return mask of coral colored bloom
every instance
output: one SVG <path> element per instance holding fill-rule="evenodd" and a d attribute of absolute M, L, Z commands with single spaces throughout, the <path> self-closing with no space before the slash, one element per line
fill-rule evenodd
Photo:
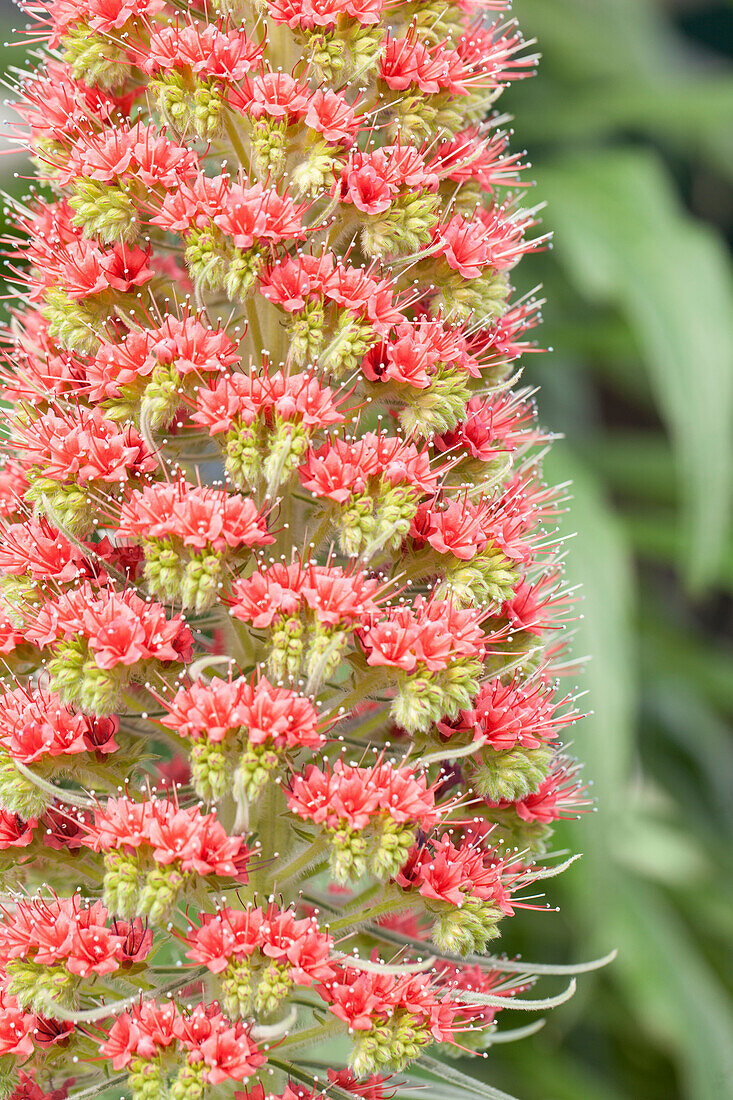
<path fill-rule="evenodd" d="M 444 6 L 400 0 L 213 0 L 22 0 L 35 53 L 17 83 L 10 139 L 28 154 L 35 181 L 10 211 L 4 246 L 11 303 L 0 339 L 0 841 L 0 1091 L 11 1100 L 55 1100 L 106 1089 L 112 1072 L 128 1100 L 198 1100 L 221 1093 L 242 1100 L 392 1099 L 408 1066 L 446 1050 L 483 1055 L 502 1004 L 527 987 L 511 972 L 459 964 L 461 955 L 483 955 L 544 868 L 554 823 L 584 810 L 587 792 L 561 741 L 578 716 L 574 691 L 559 689 L 574 595 L 564 584 L 558 520 L 565 490 L 544 484 L 541 459 L 551 436 L 538 425 L 532 378 L 518 386 L 540 317 L 539 299 L 515 294 L 513 268 L 547 242 L 498 98 L 505 85 L 532 74 L 536 61 L 503 0 L 461 0 Z M 333 1034 L 331 1066 L 316 1074 L 308 1056 Z"/>

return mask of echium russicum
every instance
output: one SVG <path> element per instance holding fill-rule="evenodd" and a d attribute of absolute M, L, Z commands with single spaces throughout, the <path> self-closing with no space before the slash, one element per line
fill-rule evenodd
<path fill-rule="evenodd" d="M 453 1066 L 439 1083 L 446 1054 L 486 1057 L 501 1010 L 558 1003 L 569 991 L 533 1001 L 534 965 L 489 951 L 517 908 L 546 908 L 539 882 L 562 868 L 551 843 L 553 823 L 589 804 L 575 763 L 561 747 L 561 732 L 579 718 L 564 645 L 573 599 L 564 585 L 556 524 L 564 493 L 542 482 L 541 459 L 550 437 L 537 426 L 531 390 L 517 384 L 540 303 L 513 294 L 512 268 L 544 241 L 496 101 L 509 82 L 531 75 L 537 59 L 497 0 L 26 0 L 31 40 L 45 49 L 18 79 L 16 141 L 30 152 L 36 183 L 12 206 L 6 270 L 14 296 L 5 333 L 0 491 L 0 1098 L 123 1097 L 127 1100 L 342 1100 L 406 1096 L 433 1079 L 431 1096 L 458 1095 L 466 1081 Z"/>

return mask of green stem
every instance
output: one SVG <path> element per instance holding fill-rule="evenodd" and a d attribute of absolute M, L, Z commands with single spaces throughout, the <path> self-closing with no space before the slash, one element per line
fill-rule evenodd
<path fill-rule="evenodd" d="M 332 512 L 329 508 L 321 519 L 312 535 L 308 532 L 306 542 L 311 545 L 317 551 L 320 545 L 326 537 L 333 524 L 333 517 Z"/>
<path fill-rule="evenodd" d="M 338 708 L 347 711 L 356 703 L 361 701 L 367 696 L 381 683 L 385 683 L 385 673 L 383 668 L 379 667 L 364 675 L 358 684 L 350 691 L 341 697 L 326 701 L 327 705 L 331 703 L 330 710 L 332 711 Z"/>
<path fill-rule="evenodd" d="M 251 299 L 246 302 L 245 311 L 247 320 L 248 332 L 253 342 L 254 356 L 255 360 L 258 361 L 263 350 L 268 350 L 267 346 L 264 342 L 258 316 L 256 310 L 255 304 Z"/>
<path fill-rule="evenodd" d="M 310 1046 L 324 1040 L 342 1029 L 343 1025 L 341 1021 L 335 1020 L 323 1025 L 317 1025 L 289 1035 L 279 1043 L 277 1049 L 278 1053 L 282 1052 L 285 1048 L 292 1049 L 306 1044 Z M 270 1059 L 275 1065 L 279 1064 L 274 1059 Z"/>
<path fill-rule="evenodd" d="M 352 913 L 329 923 L 328 928 L 331 933 L 344 931 L 350 928 L 379 919 L 380 917 L 394 912 L 398 912 L 406 908 L 406 902 L 402 899 L 386 900 L 375 906 L 360 913 Z"/>
<path fill-rule="evenodd" d="M 224 124 L 227 135 L 234 151 L 239 161 L 241 167 L 245 169 L 249 176 L 250 170 L 250 160 L 243 143 L 238 129 L 231 115 L 227 112 L 224 117 Z"/>
<path fill-rule="evenodd" d="M 276 883 L 281 887 L 285 886 L 289 881 L 314 862 L 318 860 L 319 855 L 323 850 L 325 845 L 322 837 L 318 837 L 300 854 L 280 868 L 272 876 L 271 880 L 272 886 Z"/>

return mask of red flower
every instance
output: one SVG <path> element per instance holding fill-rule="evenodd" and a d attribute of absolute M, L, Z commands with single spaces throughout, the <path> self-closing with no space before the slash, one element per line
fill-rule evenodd
<path fill-rule="evenodd" d="M 178 537 L 185 546 L 200 550 L 205 548 L 217 551 L 244 546 L 249 547 L 269 544 L 275 540 L 267 531 L 266 523 L 252 500 L 222 489 L 194 486 L 181 479 L 171 483 L 158 483 L 133 492 L 122 506 L 117 534 L 124 537 L 164 539 L 170 536 Z"/>
<path fill-rule="evenodd" d="M 99 901 L 86 908 L 82 907 L 77 895 L 72 898 L 54 898 L 48 901 L 40 897 L 29 901 L 19 900 L 12 915 L 5 912 L 0 922 L 0 960 L 5 964 L 16 959 L 31 959 L 40 966 L 50 966 L 61 962 L 70 974 L 87 977 L 93 974 L 103 975 L 119 969 L 125 938 L 107 926 L 108 912 Z"/>
<path fill-rule="evenodd" d="M 130 666 L 144 660 L 175 661 L 190 659 L 191 632 L 179 615 L 167 620 L 164 608 L 159 604 L 143 600 L 131 589 L 120 593 L 106 587 L 96 592 L 86 583 L 78 588 L 62 594 L 42 606 L 26 629 L 25 636 L 41 647 L 80 636 L 86 639 L 97 667 L 108 669 L 119 665 Z"/>
<path fill-rule="evenodd" d="M 241 877 L 248 855 L 248 848 L 240 836 L 229 836 L 213 814 L 202 814 L 198 808 L 182 809 L 169 799 L 148 800 L 140 803 L 124 798 L 109 798 L 105 807 L 95 810 L 93 822 L 86 825 L 83 843 L 94 851 L 108 852 L 120 849 L 145 848 L 155 861 L 163 865 L 177 864 L 182 871 L 191 871 L 203 876 L 210 875 Z"/>
<path fill-rule="evenodd" d="M 319 716 L 310 700 L 288 689 L 273 686 L 264 676 L 253 682 L 241 677 L 234 680 L 215 679 L 208 684 L 196 683 L 189 689 L 181 689 L 169 705 L 169 713 L 162 723 L 185 737 L 221 742 L 232 732 L 242 727 L 250 744 L 263 744 L 272 740 L 277 748 L 317 747 L 324 742 L 324 736 L 317 728 Z"/>
<path fill-rule="evenodd" d="M 17 688 L 0 694 L 0 743 L 13 759 L 28 765 L 45 756 L 66 756 L 95 749 L 93 721 L 83 715 L 75 713 L 61 701 L 58 695 L 45 693 L 38 689 Z M 103 751 L 113 751 L 116 746 L 107 736 L 102 743 L 105 747 Z"/>
<path fill-rule="evenodd" d="M 232 610 L 235 617 L 251 623 L 255 628 L 269 627 L 278 615 L 295 616 L 307 609 L 314 613 L 315 620 L 327 626 L 341 625 L 348 627 L 378 610 L 376 599 L 380 586 L 377 580 L 365 578 L 361 573 L 346 573 L 340 566 L 326 567 L 296 562 L 289 566 L 276 564 L 264 571 L 255 573 L 234 585 Z"/>
<path fill-rule="evenodd" d="M 315 376 L 303 373 L 287 375 L 280 371 L 270 376 L 266 369 L 260 374 L 237 373 L 224 376 L 211 388 L 202 387 L 197 394 L 197 411 L 192 416 L 192 420 L 207 427 L 212 435 L 228 430 L 238 422 L 249 425 L 260 415 L 268 419 L 274 418 L 300 424 L 309 429 L 343 422 L 344 416 L 338 411 L 332 390 L 327 386 L 323 386 Z"/>
<path fill-rule="evenodd" d="M 205 326 L 198 318 L 188 315 L 181 319 L 168 315 L 160 326 L 132 331 L 121 343 L 103 342 L 86 368 L 90 397 L 94 400 L 119 396 L 123 387 L 132 385 L 150 376 L 156 367 L 171 365 L 181 375 L 195 374 L 206 379 L 210 374 L 225 371 L 239 361 L 236 346 L 223 331 Z"/>
<path fill-rule="evenodd" d="M 289 809 L 302 818 L 325 824 L 334 830 L 346 824 L 350 829 L 361 830 L 369 826 L 373 819 L 388 817 L 399 823 L 413 822 L 420 829 L 430 829 L 441 818 L 435 804 L 435 787 L 429 787 L 424 776 L 417 777 L 414 769 L 397 767 L 386 762 L 370 768 L 346 765 L 341 757 L 324 771 L 313 765 L 308 765 L 303 775 L 294 776 L 287 798 Z"/>
<path fill-rule="evenodd" d="M 462 711 L 456 722 L 438 722 L 438 730 L 447 737 L 457 732 L 472 732 L 474 739 L 484 741 L 497 751 L 504 751 L 512 748 L 518 744 L 527 749 L 534 749 L 556 739 L 561 729 L 577 721 L 580 716 L 575 709 L 566 709 L 571 701 L 570 697 L 554 698 L 552 691 L 542 679 L 525 680 L 517 676 L 509 683 L 497 679 L 483 683 L 471 711 Z"/>
<path fill-rule="evenodd" d="M 60 410 L 48 412 L 24 424 L 16 423 L 18 437 L 17 446 L 22 450 L 29 465 L 33 464 L 44 477 L 61 482 L 71 481 L 85 484 L 92 482 L 121 483 L 154 470 L 157 464 L 138 432 L 130 425 L 122 428 L 104 417 L 103 411 L 97 407 L 90 411 L 80 408 L 72 413 Z"/>

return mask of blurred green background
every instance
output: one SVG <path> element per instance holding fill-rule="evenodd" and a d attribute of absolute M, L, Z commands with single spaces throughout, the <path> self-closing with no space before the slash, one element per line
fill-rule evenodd
<path fill-rule="evenodd" d="M 566 434 L 548 461 L 552 478 L 573 481 L 574 504 L 567 518 L 569 580 L 585 586 L 573 651 L 593 655 L 580 681 L 594 714 L 577 730 L 576 747 L 598 796 L 598 812 L 566 826 L 559 842 L 586 856 L 550 888 L 560 913 L 521 915 L 503 946 L 532 960 L 571 962 L 619 949 L 617 962 L 598 974 L 582 977 L 577 997 L 549 1015 L 544 1031 L 520 1043 L 494 1046 L 484 1068 L 486 1080 L 525 1100 L 720 1100 L 733 1095 L 731 832 L 733 755 L 726 725 L 732 711 L 733 542 L 730 529 L 733 380 L 733 283 L 727 245 L 733 226 L 733 4 L 706 0 L 515 0 L 514 12 L 527 37 L 537 36 L 543 56 L 540 78 L 518 84 L 501 101 L 516 117 L 516 144 L 529 148 L 545 225 L 555 231 L 555 249 L 522 265 L 523 290 L 541 282 L 547 303 L 541 341 L 557 350 L 527 362 L 525 381 L 539 385 L 543 423 Z M 19 165 L 0 160 L 6 178 Z"/>

